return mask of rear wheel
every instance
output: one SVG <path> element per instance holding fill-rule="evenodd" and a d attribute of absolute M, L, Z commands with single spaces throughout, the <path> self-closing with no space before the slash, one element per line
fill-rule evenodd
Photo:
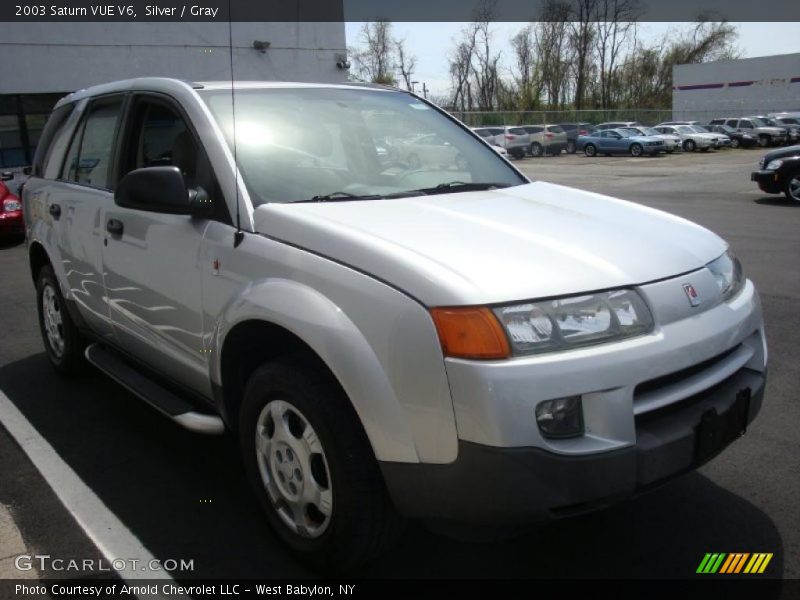
<path fill-rule="evenodd" d="M 739 148 L 740 146 L 740 141 L 739 139 L 734 137 L 735 138 L 731 138 L 731 148 Z"/>
<path fill-rule="evenodd" d="M 642 145 L 638 143 L 635 143 L 631 145 L 630 150 L 631 155 L 635 157 L 640 157 L 643 153 L 643 149 Z"/>
<path fill-rule="evenodd" d="M 543 153 L 543 149 L 540 143 L 535 142 L 531 144 L 530 149 L 530 153 L 532 157 L 541 157 Z"/>
<path fill-rule="evenodd" d="M 799 170 L 792 173 L 788 174 L 784 190 L 786 197 L 793 202 L 800 203 L 800 170 Z"/>
<path fill-rule="evenodd" d="M 380 471 L 367 438 L 349 401 L 335 380 L 321 367 L 306 361 L 284 359 L 266 364 L 256 370 L 247 383 L 239 419 L 240 442 L 245 469 L 258 499 L 274 531 L 300 557 L 321 568 L 339 570 L 350 569 L 380 554 L 392 541 L 400 523 L 385 489 Z"/>
<path fill-rule="evenodd" d="M 597 148 L 592 144 L 587 144 L 585 147 L 584 152 L 587 157 L 592 157 L 596 156 L 597 152 Z"/>
<path fill-rule="evenodd" d="M 67 376 L 72 376 L 82 371 L 85 365 L 83 353 L 86 345 L 84 338 L 80 334 L 69 313 L 58 283 L 50 266 L 46 265 L 40 269 L 37 279 L 37 304 L 40 328 L 47 356 L 52 366 L 61 374 Z"/>

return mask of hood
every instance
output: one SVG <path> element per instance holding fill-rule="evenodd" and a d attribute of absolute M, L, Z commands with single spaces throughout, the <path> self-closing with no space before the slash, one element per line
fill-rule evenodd
<path fill-rule="evenodd" d="M 345 264 L 383 280 L 431 306 L 502 303 L 639 284 L 695 270 L 721 255 L 727 247 L 724 241 L 706 229 L 675 216 L 629 202 L 548 183 L 538 182 L 504 189 L 385 200 L 260 205 L 255 211 L 256 231 Z"/>
<path fill-rule="evenodd" d="M 769 152 L 763 156 L 763 160 L 767 162 L 780 158 L 791 156 L 800 156 L 800 145 L 796 145 L 792 146 L 786 147 Z"/>

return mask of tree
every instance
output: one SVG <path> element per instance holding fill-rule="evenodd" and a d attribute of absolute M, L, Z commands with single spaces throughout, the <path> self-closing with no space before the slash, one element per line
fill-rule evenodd
<path fill-rule="evenodd" d="M 641 14 L 641 6 L 637 0 L 598 0 L 595 9 L 595 50 L 599 66 L 598 70 L 600 93 L 600 103 L 603 109 L 612 108 L 612 88 L 616 80 L 616 71 L 620 57 L 625 47 L 632 42 L 635 47 L 636 27 L 636 22 Z"/>
<path fill-rule="evenodd" d="M 417 62 L 417 58 L 408 54 L 405 48 L 405 40 L 396 41 L 397 68 L 400 74 L 406 89 L 412 92 L 413 88 L 412 81 Z"/>
<path fill-rule="evenodd" d="M 361 30 L 359 40 L 362 46 L 358 48 L 351 48 L 349 52 L 355 69 L 355 75 L 361 80 L 389 85 L 395 85 L 395 60 L 396 42 L 392 39 L 391 29 L 392 23 L 383 19 L 373 22 L 364 23 Z"/>
<path fill-rule="evenodd" d="M 569 41 L 574 54 L 573 65 L 575 77 L 574 106 L 576 110 L 582 109 L 587 86 L 589 72 L 591 68 L 591 51 L 596 29 L 593 20 L 596 14 L 596 8 L 599 0 L 573 0 Z"/>

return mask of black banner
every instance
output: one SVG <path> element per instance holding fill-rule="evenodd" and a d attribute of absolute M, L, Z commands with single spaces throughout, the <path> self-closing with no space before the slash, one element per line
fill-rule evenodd
<path fill-rule="evenodd" d="M 195 4 L 190 0 L 113 0 L 65 0 L 38 2 L 23 0 L 1 0 L 0 5 L 0 21 L 15 22 L 66 22 L 70 21 L 165 22 L 195 21 L 218 22 L 290 22 L 373 21 L 379 19 L 402 22 L 471 22 L 486 0 L 332 0 L 198 0 Z M 667 22 L 694 21 L 698 19 L 759 22 L 800 21 L 800 3 L 796 0 L 774 0 L 767 2 L 753 2 L 749 0 L 639 0 L 639 22 Z M 492 19 L 499 22 L 525 22 L 538 20 L 544 0 L 490 0 Z M 575 4 L 581 0 L 565 0 Z"/>

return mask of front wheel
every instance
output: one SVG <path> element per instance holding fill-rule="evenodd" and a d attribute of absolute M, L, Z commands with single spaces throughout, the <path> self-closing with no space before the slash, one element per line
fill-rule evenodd
<path fill-rule="evenodd" d="M 758 145 L 763 148 L 770 146 L 771 142 L 771 140 L 769 136 L 763 135 L 758 137 Z"/>
<path fill-rule="evenodd" d="M 52 366 L 62 375 L 71 376 L 81 372 L 85 365 L 83 353 L 86 345 L 85 341 L 78 330 L 68 310 L 56 278 L 49 264 L 41 268 L 38 274 L 36 287 L 37 291 L 37 305 L 40 328 L 47 356 Z"/>
<path fill-rule="evenodd" d="M 532 157 L 541 157 L 543 153 L 543 149 L 540 143 L 535 142 L 531 144 L 530 149 L 530 153 Z"/>
<path fill-rule="evenodd" d="M 740 140 L 737 138 L 732 138 L 731 141 L 731 148 L 733 148 L 735 149 L 740 147 Z"/>
<path fill-rule="evenodd" d="M 635 143 L 631 145 L 630 150 L 631 155 L 635 157 L 639 157 L 642 156 L 643 152 L 643 148 L 641 144 Z"/>
<path fill-rule="evenodd" d="M 400 523 L 385 489 L 379 469 L 368 440 L 348 399 L 335 380 L 321 367 L 305 361 L 284 359 L 266 364 L 256 370 L 247 383 L 239 419 L 240 444 L 246 473 L 273 530 L 299 556 L 318 567 L 335 570 L 347 570 L 359 565 L 379 554 L 391 543 Z"/>
<path fill-rule="evenodd" d="M 800 171 L 794 171 L 796 172 L 788 174 L 784 190 L 787 199 L 800 204 Z"/>
<path fill-rule="evenodd" d="M 597 152 L 597 151 L 596 147 L 592 144 L 587 144 L 585 147 L 584 152 L 587 157 L 592 157 L 596 156 Z"/>
<path fill-rule="evenodd" d="M 686 140 L 684 143 L 684 150 L 688 152 L 692 152 L 696 150 L 696 143 L 692 140 Z"/>

